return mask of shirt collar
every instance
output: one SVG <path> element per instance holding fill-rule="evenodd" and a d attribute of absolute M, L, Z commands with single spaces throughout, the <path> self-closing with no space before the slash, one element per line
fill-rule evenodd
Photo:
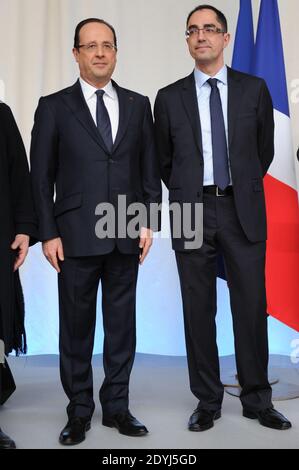
<path fill-rule="evenodd" d="M 98 89 L 95 87 L 86 82 L 81 76 L 79 80 L 80 82 L 83 94 L 86 100 L 89 100 L 95 93 Z M 105 92 L 111 99 L 116 100 L 117 98 L 117 93 L 114 87 L 113 86 L 111 79 L 108 84 L 104 87 L 102 88 Z"/>
<path fill-rule="evenodd" d="M 210 78 L 215 78 L 225 85 L 227 85 L 228 81 L 227 80 L 227 67 L 225 64 L 221 69 L 214 77 L 210 77 L 210 76 L 204 73 L 197 68 L 195 68 L 194 74 L 197 87 L 200 89 Z"/>

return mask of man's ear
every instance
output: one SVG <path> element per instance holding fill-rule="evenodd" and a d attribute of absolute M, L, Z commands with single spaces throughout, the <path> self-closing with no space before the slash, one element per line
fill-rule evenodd
<path fill-rule="evenodd" d="M 73 52 L 74 57 L 77 63 L 78 63 L 78 58 L 79 52 L 77 48 L 73 48 L 72 52 Z"/>
<path fill-rule="evenodd" d="M 224 42 L 225 40 L 224 48 L 225 48 L 229 45 L 231 37 L 232 36 L 228 33 L 225 33 Z"/>

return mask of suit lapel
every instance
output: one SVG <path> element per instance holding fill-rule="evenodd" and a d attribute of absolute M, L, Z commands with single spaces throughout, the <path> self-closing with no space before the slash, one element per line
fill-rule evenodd
<path fill-rule="evenodd" d="M 243 95 L 243 90 L 238 76 L 233 70 L 228 67 L 228 126 L 229 146 L 232 144 L 235 127 L 238 118 L 240 107 L 241 109 L 241 103 Z"/>
<path fill-rule="evenodd" d="M 134 97 L 126 90 L 120 87 L 113 81 L 113 85 L 116 90 L 118 95 L 119 105 L 119 123 L 117 135 L 113 147 L 113 151 L 115 151 L 121 142 L 125 135 L 133 108 L 134 101 Z"/>
<path fill-rule="evenodd" d="M 192 127 L 196 143 L 200 152 L 201 156 L 203 155 L 202 142 L 201 128 L 197 97 L 194 73 L 193 73 L 185 79 L 183 84 L 182 95 L 184 106 Z"/>
<path fill-rule="evenodd" d="M 73 113 L 75 117 L 79 120 L 82 125 L 89 133 L 94 140 L 107 152 L 107 149 L 105 144 L 92 117 L 87 104 L 84 97 L 79 80 L 75 84 L 75 85 L 66 90 L 65 95 L 64 93 L 63 98 L 66 104 Z"/>

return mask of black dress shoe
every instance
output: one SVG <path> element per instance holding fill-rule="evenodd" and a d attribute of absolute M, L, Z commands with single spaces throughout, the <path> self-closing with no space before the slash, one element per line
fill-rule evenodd
<path fill-rule="evenodd" d="M 4 434 L 0 428 L 0 449 L 16 449 L 16 446 L 14 441 L 8 436 L 5 433 Z"/>
<path fill-rule="evenodd" d="M 189 419 L 188 428 L 190 431 L 199 432 L 207 430 L 213 427 L 214 425 L 214 420 L 220 419 L 221 415 L 221 410 L 213 411 L 211 411 L 203 409 L 199 409 L 197 408 L 193 413 Z"/>
<path fill-rule="evenodd" d="M 250 419 L 258 419 L 261 425 L 274 429 L 280 430 L 284 430 L 288 429 L 292 427 L 291 422 L 280 413 L 273 408 L 268 408 L 263 410 L 254 412 L 249 410 L 243 409 L 243 416 Z"/>
<path fill-rule="evenodd" d="M 90 429 L 91 425 L 90 420 L 85 418 L 75 417 L 74 418 L 70 418 L 67 424 L 60 434 L 59 441 L 62 445 L 70 446 L 78 444 L 84 441 L 85 439 L 86 432 Z"/>
<path fill-rule="evenodd" d="M 111 416 L 103 415 L 102 424 L 108 427 L 114 427 L 118 429 L 119 433 L 129 436 L 145 436 L 148 432 L 147 428 L 142 424 L 134 417 L 133 417 L 129 411 L 121 413 L 119 413 Z"/>

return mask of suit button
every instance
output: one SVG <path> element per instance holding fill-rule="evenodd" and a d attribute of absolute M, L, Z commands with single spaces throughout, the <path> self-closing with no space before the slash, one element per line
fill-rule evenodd
<path fill-rule="evenodd" d="M 112 164 L 116 162 L 114 160 L 110 158 L 108 161 L 111 165 Z"/>

